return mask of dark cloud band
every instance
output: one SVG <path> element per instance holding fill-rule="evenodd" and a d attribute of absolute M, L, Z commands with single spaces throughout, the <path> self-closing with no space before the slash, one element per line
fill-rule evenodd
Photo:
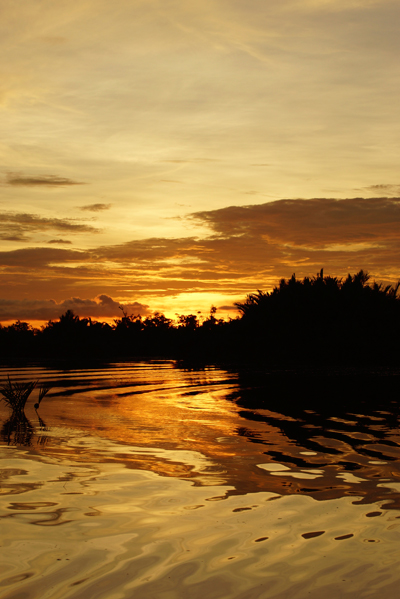
<path fill-rule="evenodd" d="M 54 175 L 28 176 L 18 173 L 7 173 L 5 183 L 10 186 L 37 187 L 61 187 L 86 184 L 83 182 L 77 181 L 67 178 Z"/>
<path fill-rule="evenodd" d="M 342 200 L 329 199 L 291 200 L 281 200 L 260 205 L 234 206 L 212 211 L 205 211 L 192 214 L 191 218 L 209 226 L 216 235 L 232 238 L 236 235 L 268 240 L 280 244 L 291 244 L 298 247 L 327 248 L 331 244 L 348 244 L 360 242 L 380 242 L 399 236 L 400 214 L 400 198 L 386 198 L 357 198 Z"/>
<path fill-rule="evenodd" d="M 53 231 L 70 234 L 89 233 L 97 233 L 99 229 L 77 219 L 47 218 L 28 213 L 16 213 L 4 211 L 0 213 L 0 239 L 26 242 L 30 240 L 32 235 L 43 232 Z"/>

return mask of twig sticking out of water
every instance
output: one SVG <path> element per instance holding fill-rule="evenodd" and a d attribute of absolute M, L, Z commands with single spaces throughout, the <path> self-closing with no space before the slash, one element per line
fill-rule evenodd
<path fill-rule="evenodd" d="M 0 387 L 0 391 L 6 404 L 12 409 L 14 413 L 19 414 L 23 413 L 28 398 L 36 386 L 38 381 L 24 382 L 12 382 L 8 376 L 8 383 Z"/>
<path fill-rule="evenodd" d="M 3 399 L 8 406 L 12 409 L 14 414 L 19 415 L 23 414 L 26 403 L 30 395 L 37 385 L 39 381 L 23 382 L 12 382 L 8 376 L 8 382 L 2 386 L 0 386 L 0 392 L 3 396 Z M 39 392 L 38 401 L 34 405 L 35 410 L 38 409 L 42 400 L 52 387 L 46 383 L 39 386 Z"/>
<path fill-rule="evenodd" d="M 44 396 L 48 393 L 52 386 L 45 384 L 39 386 L 39 393 L 38 402 L 34 404 L 35 411 L 36 410 L 37 410 Z"/>

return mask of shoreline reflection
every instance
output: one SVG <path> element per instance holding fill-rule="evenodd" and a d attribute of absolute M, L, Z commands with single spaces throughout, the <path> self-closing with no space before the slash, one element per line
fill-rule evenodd
<path fill-rule="evenodd" d="M 229 487 L 224 497 L 264 491 L 280 495 L 301 494 L 321 501 L 353 495 L 355 503 L 373 503 L 384 501 L 388 509 L 398 509 L 400 505 L 400 459 L 398 401 L 381 393 L 372 403 L 362 395 L 357 401 L 343 395 L 337 403 L 316 401 L 313 397 L 300 401 L 295 377 L 281 374 L 267 384 L 253 376 L 227 372 L 216 368 L 197 372 L 177 369 L 172 363 L 158 365 L 142 363 L 138 366 L 128 365 L 84 373 L 84 386 L 81 371 L 64 373 L 43 371 L 53 388 L 42 408 L 49 426 L 36 412 L 37 424 L 32 424 L 31 413 L 18 423 L 11 415 L 2 422 L 0 437 L 4 444 L 29 447 L 35 451 L 81 461 L 89 460 L 121 463 L 129 469 L 145 470 L 165 476 L 191 480 L 195 486 L 223 485 Z M 116 444 L 117 449 L 104 449 L 106 440 Z M 174 459 L 165 459 L 164 450 L 174 451 Z M 198 458 L 187 461 L 187 456 L 201 456 L 201 467 Z"/>

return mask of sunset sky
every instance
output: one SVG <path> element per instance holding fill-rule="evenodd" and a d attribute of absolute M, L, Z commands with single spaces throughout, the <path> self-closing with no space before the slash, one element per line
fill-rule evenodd
<path fill-rule="evenodd" d="M 201 310 L 205 315 L 214 304 L 220 316 L 236 316 L 232 304 L 258 289 L 269 290 L 282 276 L 316 274 L 323 266 L 325 274 L 344 276 L 363 267 L 377 280 L 395 282 L 400 276 L 400 35 L 400 3 L 396 0 L 117 0 L 2 0 L 0 11 L 1 80 L 0 321 L 49 320 L 72 308 L 78 315 L 103 319 L 121 316 L 121 302 L 129 313 L 163 312 L 169 316 Z"/>

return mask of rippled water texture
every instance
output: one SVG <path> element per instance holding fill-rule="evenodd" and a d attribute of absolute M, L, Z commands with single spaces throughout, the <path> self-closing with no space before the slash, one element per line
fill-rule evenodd
<path fill-rule="evenodd" d="M 170 599 L 343 598 L 398 598 L 400 578 L 400 454 L 396 397 L 384 405 L 378 400 L 372 409 L 359 401 L 345 408 L 309 405 L 268 394 L 268 385 L 251 384 L 248 377 L 215 368 L 198 371 L 179 370 L 173 362 L 147 362 L 132 364 L 116 364 L 103 369 L 65 371 L 39 368 L 0 371 L 0 379 L 39 380 L 53 386 L 39 408 L 40 419 L 34 409 L 37 390 L 27 404 L 25 423 L 14 423 L 5 404 L 1 402 L 0 527 L 1 534 L 0 591 L 1 599 Z"/>

